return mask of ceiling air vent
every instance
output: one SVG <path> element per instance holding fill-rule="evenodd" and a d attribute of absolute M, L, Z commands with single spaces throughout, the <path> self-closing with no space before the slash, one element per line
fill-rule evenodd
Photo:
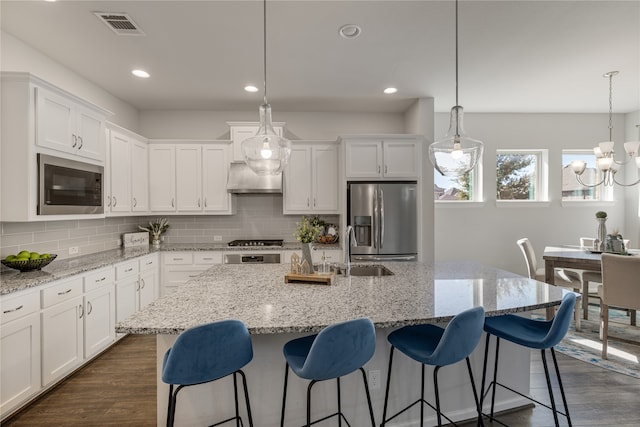
<path fill-rule="evenodd" d="M 113 31 L 118 35 L 139 36 L 144 36 L 145 34 L 127 14 L 123 13 L 95 12 L 93 13 L 100 19 Z"/>

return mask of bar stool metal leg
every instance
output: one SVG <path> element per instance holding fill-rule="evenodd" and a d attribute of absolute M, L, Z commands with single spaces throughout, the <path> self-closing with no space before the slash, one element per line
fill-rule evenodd
<path fill-rule="evenodd" d="M 289 368 L 289 364 L 287 363 L 286 362 L 285 373 L 284 381 L 283 394 L 282 408 L 281 415 L 281 422 L 279 426 L 284 427 L 285 409 L 287 390 L 288 376 Z"/>

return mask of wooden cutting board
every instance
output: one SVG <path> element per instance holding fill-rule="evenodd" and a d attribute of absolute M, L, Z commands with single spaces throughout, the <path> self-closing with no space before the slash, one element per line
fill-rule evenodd
<path fill-rule="evenodd" d="M 318 273 L 310 274 L 299 274 L 289 273 L 285 274 L 285 283 L 298 283 L 319 284 L 332 285 L 334 281 L 335 275 L 335 271 L 330 274 L 316 274 Z"/>

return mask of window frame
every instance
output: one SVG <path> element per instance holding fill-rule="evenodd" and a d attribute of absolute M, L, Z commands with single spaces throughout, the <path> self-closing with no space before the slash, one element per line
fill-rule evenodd
<path fill-rule="evenodd" d="M 561 170 L 560 199 L 563 206 L 579 205 L 584 206 L 588 205 L 595 206 L 611 206 L 614 202 L 614 191 L 613 187 L 603 185 L 598 198 L 596 199 L 567 199 L 565 200 L 562 194 L 563 180 L 562 170 L 564 169 L 564 155 L 581 155 L 593 157 L 595 160 L 595 155 L 592 149 L 562 149 L 561 154 L 561 159 L 560 164 Z M 601 172 L 598 172 L 598 180 L 602 179 Z M 575 181 L 575 176 L 573 178 Z"/>
<path fill-rule="evenodd" d="M 470 171 L 471 175 L 471 191 L 469 200 L 439 200 L 434 198 L 434 204 L 443 206 L 462 205 L 466 206 L 475 205 L 484 205 L 483 194 L 483 155 L 479 158 L 477 163 L 473 170 Z M 436 177 L 439 173 L 435 168 L 433 168 L 434 176 L 434 187 L 435 187 Z"/>
<path fill-rule="evenodd" d="M 526 200 L 522 199 L 497 199 L 497 193 L 498 189 L 497 174 L 496 175 L 496 191 L 495 189 L 496 204 L 506 206 L 520 203 L 528 205 L 535 204 L 540 204 L 544 206 L 548 205 L 549 199 L 549 172 L 548 149 L 496 149 L 496 166 L 498 155 L 536 155 L 535 180 L 534 184 L 535 188 L 535 198 Z"/>

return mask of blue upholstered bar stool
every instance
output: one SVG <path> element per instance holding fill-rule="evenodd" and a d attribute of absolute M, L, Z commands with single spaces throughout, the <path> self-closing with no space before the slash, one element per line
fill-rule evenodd
<path fill-rule="evenodd" d="M 247 328 L 240 320 L 223 320 L 187 329 L 179 335 L 174 344 L 164 355 L 162 371 L 162 381 L 170 385 L 167 418 L 167 426 L 173 426 L 177 401 L 178 392 L 185 387 L 214 381 L 233 374 L 235 405 L 235 416 L 211 425 L 215 426 L 235 420 L 237 425 L 244 425 L 239 414 L 237 386 L 237 373 L 242 377 L 249 426 L 253 426 L 246 377 L 241 368 L 251 361 L 253 357 L 252 343 Z M 174 385 L 178 386 L 174 393 Z"/>
<path fill-rule="evenodd" d="M 325 328 L 318 334 L 292 340 L 284 344 L 283 351 L 286 362 L 281 419 L 281 426 L 284 426 L 287 386 L 289 367 L 300 378 L 311 380 L 307 388 L 306 427 L 337 415 L 339 422 L 342 426 L 342 418 L 349 425 L 341 410 L 340 378 L 357 370 L 361 370 L 367 400 L 372 427 L 375 427 L 375 423 L 368 384 L 363 365 L 369 361 L 375 352 L 375 329 L 371 320 L 367 318 L 359 318 L 331 325 Z M 311 389 L 316 382 L 337 379 L 337 392 L 338 412 L 311 422 Z"/>
<path fill-rule="evenodd" d="M 484 319 L 484 307 L 476 307 L 460 313 L 451 320 L 445 329 L 432 324 L 405 326 L 391 333 L 388 338 L 391 346 L 383 415 L 382 427 L 388 422 L 417 404 L 420 404 L 420 426 L 424 424 L 424 403 L 437 412 L 438 427 L 442 425 L 442 417 L 446 418 L 452 424 L 457 425 L 441 412 L 438 384 L 438 372 L 441 367 L 453 364 L 466 359 L 467 366 L 478 413 L 478 422 L 482 423 L 480 407 L 469 359 L 469 355 L 476 347 L 482 334 Z M 420 363 L 422 368 L 421 397 L 394 415 L 387 418 L 387 408 L 394 351 L 396 348 L 405 355 Z M 435 394 L 435 407 L 424 399 L 425 371 L 425 365 L 435 366 L 433 375 Z"/>
<path fill-rule="evenodd" d="M 494 409 L 496 386 L 500 386 L 545 407 L 553 411 L 555 425 L 559 426 L 558 414 L 566 416 L 569 426 L 572 425 L 554 349 L 553 347 L 561 341 L 566 334 L 570 324 L 576 300 L 575 293 L 568 293 L 563 298 L 562 302 L 553 319 L 548 321 L 537 320 L 509 314 L 495 317 L 488 317 L 485 321 L 484 331 L 487 331 L 482 382 L 481 405 L 489 391 L 493 390 L 492 394 L 490 419 L 504 425 L 498 420 L 494 418 Z M 498 382 L 497 379 L 499 346 L 501 338 L 531 349 L 540 349 L 550 399 L 551 407 Z M 564 406 L 564 413 L 557 410 L 553 392 L 546 357 L 547 348 L 551 353 Z M 485 381 L 490 339 L 491 335 L 496 336 L 495 360 L 493 380 L 485 390 Z"/>

